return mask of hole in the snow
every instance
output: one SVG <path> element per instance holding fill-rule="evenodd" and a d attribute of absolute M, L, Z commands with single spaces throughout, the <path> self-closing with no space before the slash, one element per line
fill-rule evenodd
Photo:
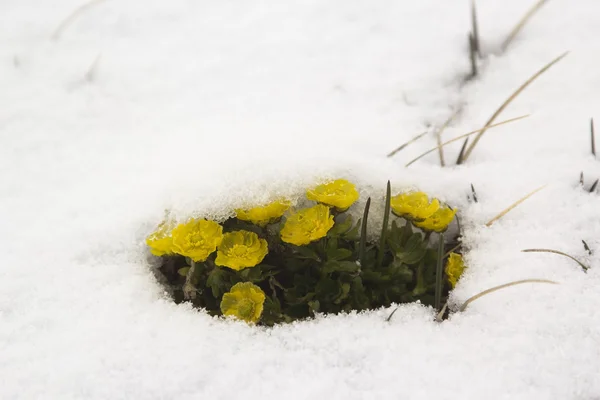
<path fill-rule="evenodd" d="M 375 201 L 370 198 L 364 204 L 357 202 L 359 194 L 354 185 L 346 180 L 339 179 L 316 186 L 306 192 L 306 207 L 293 207 L 290 201 L 282 199 L 252 208 L 235 210 L 235 216 L 220 223 L 203 219 L 191 219 L 178 223 L 168 218 L 148 237 L 147 242 L 153 254 L 161 257 L 159 270 L 161 278 L 176 303 L 187 301 L 213 315 L 232 316 L 249 322 L 267 326 L 309 318 L 318 313 L 334 313 L 358 311 L 417 301 L 440 310 L 445 302 L 450 288 L 454 286 L 463 269 L 461 256 L 451 252 L 456 246 L 460 232 L 445 233 L 456 217 L 456 210 L 421 192 L 406 192 L 393 195 L 389 183 L 385 198 Z M 371 208 L 381 212 L 368 214 Z"/>

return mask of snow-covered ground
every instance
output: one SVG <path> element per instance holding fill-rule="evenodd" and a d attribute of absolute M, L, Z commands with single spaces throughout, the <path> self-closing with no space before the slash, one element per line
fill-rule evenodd
<path fill-rule="evenodd" d="M 466 41 L 469 25 L 469 2 L 436 0 L 292 0 L 286 1 L 108 0 L 95 4 L 57 32 L 60 23 L 82 4 L 80 0 L 1 0 L 0 5 L 0 319 L 0 399 L 229 399 L 233 398 L 430 399 L 600 399 L 600 196 L 578 188 L 579 173 L 583 170 L 588 188 L 600 175 L 600 162 L 590 154 L 589 119 L 595 116 L 600 124 L 600 24 L 600 3 L 596 0 L 552 0 L 545 5 L 504 54 L 499 51 L 502 40 L 533 2 L 478 0 L 483 51 L 482 76 L 464 86 L 461 81 L 469 68 Z M 388 178 L 397 190 L 414 185 L 459 207 L 465 229 L 468 271 L 451 297 L 456 304 L 487 288 L 518 279 L 535 278 L 556 280 L 560 285 L 520 285 L 486 296 L 441 325 L 432 321 L 433 311 L 416 305 L 403 306 L 389 323 L 384 320 L 391 310 L 324 318 L 268 330 L 215 319 L 167 299 L 153 275 L 143 239 L 169 207 L 180 215 L 223 215 L 236 205 L 278 194 L 294 194 L 323 176 L 347 176 L 362 187 L 362 197 L 380 196 Z M 405 163 L 436 144 L 432 133 L 389 160 L 385 154 L 431 125 L 439 126 L 459 104 L 464 111 L 444 133 L 445 140 L 482 126 L 507 96 L 539 68 L 566 50 L 572 53 L 531 85 L 498 119 L 530 114 L 529 118 L 488 131 L 464 166 L 441 168 L 435 153 L 405 169 Z M 592 266 L 586 275 L 572 260 L 551 254 L 526 254 L 519 251 L 533 246 L 565 251 Z M 484 223 L 525 194 L 546 183 L 547 187 L 487 229 Z M 455 160 L 461 142 L 446 148 L 446 160 Z M 471 182 L 476 188 L 480 203 L 467 202 Z M 591 256 L 583 250 L 582 239 L 594 250 Z"/>

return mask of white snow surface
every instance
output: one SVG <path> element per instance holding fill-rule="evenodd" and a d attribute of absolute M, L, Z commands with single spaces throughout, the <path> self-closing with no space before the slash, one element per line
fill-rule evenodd
<path fill-rule="evenodd" d="M 600 197 L 577 186 L 583 170 L 586 190 L 600 175 L 600 163 L 590 153 L 589 118 L 600 118 L 600 40 L 600 3 L 596 0 L 553 0 L 547 3 L 503 54 L 499 44 L 533 1 L 477 1 L 484 56 L 479 79 L 461 83 L 469 68 L 466 39 L 469 28 L 469 1 L 250 0 L 105 0 L 80 13 L 52 39 L 62 21 L 83 3 L 79 0 L 1 0 L 0 5 L 0 312 L 0 398 L 7 399 L 230 399 L 235 398 L 348 399 L 599 399 L 600 387 Z M 388 178 L 396 191 L 415 186 L 459 208 L 465 236 L 465 259 L 470 267 L 451 297 L 454 307 L 482 290 L 518 279 L 551 279 L 561 284 L 525 284 L 489 294 L 443 323 L 433 322 L 433 310 L 414 304 L 401 306 L 390 322 L 384 321 L 393 308 L 357 314 L 320 317 L 315 320 L 266 329 L 210 317 L 187 306 L 173 304 L 154 277 L 144 239 L 169 208 L 179 216 L 225 217 L 234 206 L 301 194 L 304 188 L 326 177 L 346 177 L 359 184 L 363 202 L 370 194 L 378 205 Z M 487 131 L 466 164 L 453 167 L 461 142 L 446 147 L 447 168 L 440 168 L 436 152 L 405 169 L 408 161 L 436 144 L 432 133 L 388 160 L 386 153 L 431 126 L 439 126 L 459 104 L 464 110 L 443 135 L 446 140 L 482 126 L 509 94 L 543 65 L 568 49 L 571 53 L 532 84 L 498 119 L 530 114 L 529 118 Z M 483 224 L 519 198 L 541 185 L 549 185 L 489 228 Z M 535 247 L 563 250 L 592 267 L 586 275 L 573 261 L 557 255 L 521 253 L 521 249 Z M 471 182 L 477 190 L 479 203 L 467 202 Z M 584 251 L 581 239 L 591 245 L 593 256 Z"/>

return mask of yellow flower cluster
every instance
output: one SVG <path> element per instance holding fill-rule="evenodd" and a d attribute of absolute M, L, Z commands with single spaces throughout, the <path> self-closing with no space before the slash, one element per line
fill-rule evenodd
<path fill-rule="evenodd" d="M 244 210 L 245 209 L 236 209 L 236 217 L 241 220 L 248 221 L 262 227 L 279 219 L 292 204 L 286 200 L 278 200 L 264 206 L 259 206 Z"/>
<path fill-rule="evenodd" d="M 159 256 L 177 254 L 198 262 L 205 262 L 210 256 L 212 260 L 199 268 L 200 274 L 210 274 L 214 265 L 237 271 L 257 267 L 251 272 L 264 277 L 263 271 L 267 266 L 259 267 L 269 252 L 268 241 L 260 237 L 272 233 L 272 227 L 261 230 L 255 227 L 224 232 L 223 226 L 216 222 L 204 219 L 191 219 L 180 225 L 169 219 L 160 224 L 154 232 L 147 237 L 146 242 L 152 254 Z M 354 184 L 344 179 L 337 179 L 316 186 L 306 191 L 306 198 L 318 204 L 310 207 L 290 212 L 291 200 L 280 199 L 267 204 L 234 210 L 238 221 L 225 222 L 225 227 L 240 225 L 239 221 L 247 221 L 263 229 L 287 215 L 279 230 L 279 235 L 282 242 L 300 246 L 308 245 L 325 237 L 334 225 L 334 213 L 348 210 L 360 197 Z M 425 192 L 405 192 L 390 198 L 390 206 L 394 214 L 410 221 L 416 226 L 428 232 L 444 232 L 455 217 L 456 211 L 434 198 L 430 199 Z M 260 321 L 266 296 L 261 287 L 249 282 L 238 282 L 221 297 L 220 310 L 224 316 L 232 316 L 250 323 Z M 269 291 L 264 281 L 249 277 L 254 275 L 223 273 L 224 279 L 211 277 L 215 298 L 233 283 L 242 279 L 255 281 Z M 461 256 L 451 252 L 445 270 L 450 284 L 454 287 L 465 267 Z M 265 264 L 277 263 L 280 244 L 272 249 L 273 253 Z"/>
<path fill-rule="evenodd" d="M 196 262 L 202 262 L 206 260 L 210 254 L 214 252 L 223 239 L 222 226 L 215 222 L 206 220 L 191 219 L 190 221 L 184 224 L 180 224 L 172 230 L 173 244 L 173 252 L 190 258 Z"/>
<path fill-rule="evenodd" d="M 147 237 L 146 242 L 149 247 L 152 254 L 159 256 L 173 254 L 178 254 L 188 257 L 197 262 L 205 261 L 211 253 L 213 253 L 221 242 L 223 237 L 222 228 L 219 224 L 213 221 L 191 219 L 187 223 L 176 225 L 172 222 L 163 221 L 154 232 Z"/>
<path fill-rule="evenodd" d="M 449 282 L 453 289 L 455 287 L 465 268 L 464 260 L 460 254 L 454 253 L 450 253 L 447 262 L 445 269 L 446 274 Z"/>
<path fill-rule="evenodd" d="M 453 210 L 446 206 L 440 208 L 433 214 L 431 216 L 420 222 L 413 222 L 416 226 L 426 231 L 431 231 L 439 233 L 444 232 L 452 221 L 456 213 L 456 210 Z"/>
<path fill-rule="evenodd" d="M 171 254 L 173 253 L 172 238 L 172 230 L 175 225 L 174 221 L 164 221 L 160 223 L 156 230 L 147 237 L 146 243 L 149 247 L 152 254 L 156 256 L 161 256 Z"/>
<path fill-rule="evenodd" d="M 411 192 L 407 193 L 401 193 L 391 198 L 390 205 L 393 213 L 398 216 L 403 217 L 412 221 L 423 221 L 434 214 L 439 209 L 440 205 L 437 199 L 430 201 L 426 193 L 422 192 Z"/>
<path fill-rule="evenodd" d="M 308 200 L 313 200 L 325 205 L 334 207 L 339 211 L 346 211 L 352 204 L 358 200 L 359 194 L 356 189 L 355 185 L 344 179 L 339 179 L 323 184 L 319 185 L 314 188 L 307 191 L 306 193 Z"/>
<path fill-rule="evenodd" d="M 330 209 L 322 204 L 319 204 L 312 207 L 301 210 L 291 215 L 286 221 L 280 233 L 282 241 L 299 246 L 308 244 L 325 236 L 329 230 L 334 226 L 334 218 L 330 213 Z"/>
<path fill-rule="evenodd" d="M 250 323 L 254 323 L 259 320 L 263 310 L 263 305 L 266 297 L 264 292 L 257 286 L 249 282 L 242 282 L 234 285 L 229 292 L 224 294 L 220 304 L 221 313 L 225 316 L 232 316 Z"/>
<path fill-rule="evenodd" d="M 268 253 L 267 241 L 259 238 L 256 233 L 247 231 L 234 231 L 224 235 L 221 243 L 219 243 L 215 264 L 219 266 L 226 266 L 232 269 L 237 270 L 255 266 L 261 262 Z"/>
<path fill-rule="evenodd" d="M 430 200 L 426 193 L 422 192 L 409 192 L 399 194 L 391 198 L 390 205 L 393 213 L 398 216 L 403 217 L 411 221 L 418 227 L 426 231 L 431 231 L 440 233 L 445 231 L 454 218 L 456 211 L 451 209 L 447 206 L 442 206 L 437 199 Z"/>

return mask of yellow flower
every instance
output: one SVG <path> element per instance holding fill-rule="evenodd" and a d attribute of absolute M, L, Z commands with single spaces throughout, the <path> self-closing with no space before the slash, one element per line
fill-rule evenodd
<path fill-rule="evenodd" d="M 252 208 L 246 210 L 242 209 L 236 209 L 236 215 L 238 219 L 251 222 L 259 226 L 263 227 L 281 217 L 290 206 L 290 202 L 286 200 L 278 200 L 264 206 L 260 206 Z"/>
<path fill-rule="evenodd" d="M 307 191 L 306 195 L 309 200 L 313 200 L 326 205 L 336 207 L 338 210 L 343 211 L 347 209 L 359 198 L 359 194 L 354 184 L 344 179 L 338 179 L 327 183 L 319 185 L 314 188 Z"/>
<path fill-rule="evenodd" d="M 164 221 L 159 225 L 155 231 L 146 238 L 146 243 L 150 248 L 151 253 L 156 256 L 168 255 L 173 253 L 173 240 L 171 234 L 171 232 L 175 224 L 173 221 L 169 220 L 170 221 Z"/>
<path fill-rule="evenodd" d="M 265 299 L 265 294 L 259 287 L 249 282 L 241 282 L 234 285 L 229 292 L 224 294 L 220 304 L 221 313 L 225 316 L 234 316 L 249 323 L 254 323 L 259 320 L 263 310 L 263 306 Z"/>
<path fill-rule="evenodd" d="M 428 231 L 432 231 L 440 233 L 445 231 L 454 218 L 456 211 L 446 206 L 441 208 L 428 218 L 423 221 L 413 223 L 418 227 L 424 230 Z"/>
<path fill-rule="evenodd" d="M 465 268 L 464 261 L 461 255 L 456 253 L 450 253 L 449 257 L 446 264 L 445 271 L 449 282 L 454 289 Z"/>
<path fill-rule="evenodd" d="M 222 228 L 219 224 L 213 221 L 192 219 L 184 224 L 180 224 L 172 230 L 173 244 L 173 249 L 175 253 L 188 257 L 197 262 L 205 261 L 211 253 L 215 252 L 217 245 L 220 244 L 223 237 Z"/>
<path fill-rule="evenodd" d="M 300 246 L 306 244 L 324 237 L 334 224 L 333 218 L 328 207 L 320 204 L 312 207 L 300 210 L 296 213 L 291 215 L 286 221 L 280 233 L 283 241 L 289 243 Z"/>
<path fill-rule="evenodd" d="M 256 233 L 247 231 L 236 231 L 224 234 L 222 242 L 219 244 L 215 264 L 219 266 L 226 266 L 235 270 L 240 270 L 249 267 L 253 267 L 260 263 L 268 253 L 267 241 L 259 238 Z"/>
<path fill-rule="evenodd" d="M 436 199 L 430 202 L 428 196 L 423 192 L 411 192 L 407 193 L 401 193 L 391 198 L 391 207 L 394 214 L 415 221 L 422 221 L 433 215 L 439 208 L 439 201 Z"/>

